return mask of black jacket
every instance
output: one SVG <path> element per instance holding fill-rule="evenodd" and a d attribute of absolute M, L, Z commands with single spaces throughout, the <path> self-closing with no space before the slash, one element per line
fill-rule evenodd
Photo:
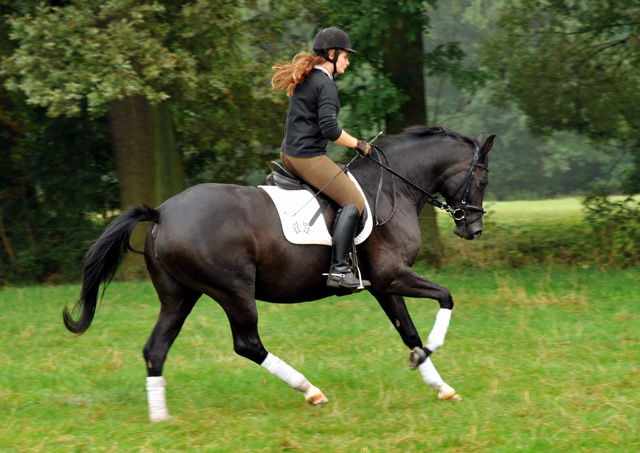
<path fill-rule="evenodd" d="M 337 86 L 333 80 L 320 70 L 313 69 L 307 80 L 295 88 L 293 96 L 289 98 L 289 109 L 286 121 L 285 134 L 281 149 L 284 154 L 294 157 L 304 158 L 318 156 L 326 153 L 326 147 L 329 140 L 334 141 L 340 137 L 342 130 L 338 125 L 337 118 L 340 108 Z"/>

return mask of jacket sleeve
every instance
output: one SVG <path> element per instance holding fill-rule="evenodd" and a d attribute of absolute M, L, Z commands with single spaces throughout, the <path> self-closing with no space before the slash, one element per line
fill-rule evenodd
<path fill-rule="evenodd" d="M 337 119 L 340 108 L 337 86 L 333 82 L 319 87 L 318 98 L 318 120 L 320 128 L 324 137 L 332 141 L 334 141 L 338 139 L 342 133 L 342 129 L 338 125 Z"/>

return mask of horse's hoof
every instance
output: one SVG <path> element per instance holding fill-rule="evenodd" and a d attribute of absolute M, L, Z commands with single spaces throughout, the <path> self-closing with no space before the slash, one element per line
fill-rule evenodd
<path fill-rule="evenodd" d="M 419 347 L 414 347 L 410 353 L 409 358 L 409 362 L 408 364 L 410 369 L 415 369 L 422 363 L 427 359 L 427 354 L 424 349 Z"/>
<path fill-rule="evenodd" d="M 306 400 L 309 404 L 316 405 L 322 405 L 327 403 L 328 401 L 327 397 L 320 391 L 320 392 L 306 398 Z"/>
<path fill-rule="evenodd" d="M 442 400 L 446 400 L 459 401 L 463 398 L 451 387 L 445 383 L 439 389 L 438 399 Z"/>
<path fill-rule="evenodd" d="M 172 417 L 168 414 L 163 414 L 161 415 L 150 415 L 149 419 L 151 423 L 158 423 L 166 421 L 169 421 Z"/>
<path fill-rule="evenodd" d="M 442 398 L 439 394 L 439 399 L 442 400 L 461 401 L 462 399 L 462 397 L 458 394 L 455 392 L 452 394 L 447 395 L 443 397 Z"/>

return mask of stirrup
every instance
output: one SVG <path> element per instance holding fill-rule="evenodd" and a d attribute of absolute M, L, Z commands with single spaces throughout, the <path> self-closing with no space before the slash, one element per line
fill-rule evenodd
<path fill-rule="evenodd" d="M 337 289 L 342 288 L 351 290 L 354 292 L 358 292 L 363 290 L 370 286 L 370 282 L 361 278 L 361 275 L 355 276 L 351 269 L 343 272 L 335 272 L 333 268 L 332 268 L 329 273 L 322 274 L 327 277 L 326 286 Z"/>

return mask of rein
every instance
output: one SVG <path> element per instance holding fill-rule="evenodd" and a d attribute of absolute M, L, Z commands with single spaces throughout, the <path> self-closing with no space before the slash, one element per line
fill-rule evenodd
<path fill-rule="evenodd" d="M 467 225 L 474 222 L 479 218 L 483 216 L 486 212 L 483 208 L 473 205 L 467 205 L 467 200 L 470 193 L 476 168 L 482 168 L 488 170 L 486 166 L 478 163 L 479 157 L 479 146 L 475 144 L 472 162 L 467 174 L 459 187 L 451 196 L 455 196 L 464 187 L 466 188 L 461 201 L 457 206 L 450 206 L 405 177 L 401 175 L 387 165 L 388 161 L 385 154 L 378 146 L 372 145 L 373 149 L 382 156 L 387 164 L 381 162 L 381 160 L 377 160 L 371 155 L 366 156 L 383 169 L 402 180 L 425 195 L 429 204 L 446 212 L 452 217 L 457 225 Z M 378 206 L 381 194 L 383 179 L 383 173 L 381 175 L 375 202 L 375 216 L 376 226 L 383 225 L 389 221 L 393 216 L 395 212 L 396 200 L 395 180 L 392 177 L 393 193 L 393 209 L 391 215 L 383 222 L 379 222 L 377 216 Z M 465 211 L 480 212 L 479 216 L 467 222 Z"/>

